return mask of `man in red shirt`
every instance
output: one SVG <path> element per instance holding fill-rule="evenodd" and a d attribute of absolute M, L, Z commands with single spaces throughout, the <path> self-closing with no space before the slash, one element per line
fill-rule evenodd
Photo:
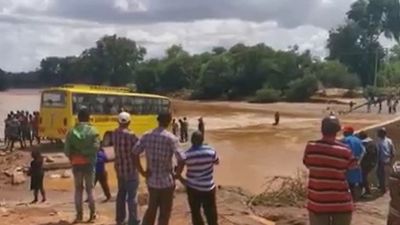
<path fill-rule="evenodd" d="M 339 120 L 334 116 L 330 116 L 323 119 L 321 125 L 322 139 L 315 141 L 310 141 L 306 147 L 303 161 L 305 166 L 309 169 L 308 198 L 308 202 L 307 207 L 309 211 L 310 225 L 351 225 L 353 206 L 353 202 L 346 176 L 347 171 L 357 165 L 357 161 L 353 156 L 351 151 L 347 146 L 336 140 L 337 133 L 342 129 Z"/>

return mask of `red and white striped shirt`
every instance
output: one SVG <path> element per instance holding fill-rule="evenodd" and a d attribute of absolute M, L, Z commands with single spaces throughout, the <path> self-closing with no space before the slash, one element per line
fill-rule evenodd
<path fill-rule="evenodd" d="M 351 212 L 353 209 L 353 203 L 346 177 L 346 172 L 357 165 L 357 161 L 353 156 L 351 150 L 345 145 L 340 142 L 328 138 L 324 138 L 317 141 L 310 141 L 306 147 L 303 161 L 305 165 L 309 170 L 308 195 L 308 203 L 307 208 L 314 213 L 338 213 Z"/>

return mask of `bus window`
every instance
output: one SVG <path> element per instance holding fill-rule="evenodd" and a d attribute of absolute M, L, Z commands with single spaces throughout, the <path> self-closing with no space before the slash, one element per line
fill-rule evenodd
<path fill-rule="evenodd" d="M 132 114 L 140 115 L 144 113 L 143 112 L 144 101 L 143 97 L 139 97 L 135 96 L 134 97 L 130 97 L 132 98 L 133 106 Z"/>
<path fill-rule="evenodd" d="M 163 113 L 167 113 L 170 112 L 170 101 L 166 99 L 163 99 L 161 100 L 161 104 L 162 108 L 161 109 Z"/>
<path fill-rule="evenodd" d="M 128 112 L 132 114 L 134 107 L 134 102 L 132 98 L 133 97 L 126 96 L 122 96 L 121 101 L 122 106 L 126 112 Z"/>
<path fill-rule="evenodd" d="M 58 91 L 56 92 L 44 92 L 42 95 L 42 106 L 45 107 L 64 107 L 66 103 L 66 94 L 63 92 Z"/>

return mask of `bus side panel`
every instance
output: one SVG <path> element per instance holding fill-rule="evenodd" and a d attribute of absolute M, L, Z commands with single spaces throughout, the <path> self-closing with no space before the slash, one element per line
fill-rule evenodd
<path fill-rule="evenodd" d="M 132 119 L 130 127 L 134 132 L 136 134 L 139 136 L 141 136 L 145 133 L 157 127 L 158 126 L 157 117 L 156 115 L 134 115 L 130 117 L 132 118 Z"/>

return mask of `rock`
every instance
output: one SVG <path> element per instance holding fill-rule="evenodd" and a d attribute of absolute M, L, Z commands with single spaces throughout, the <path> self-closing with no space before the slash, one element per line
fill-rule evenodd
<path fill-rule="evenodd" d="M 9 213 L 8 212 L 8 210 L 4 207 L 0 207 L 0 213 L 3 214 Z"/>
<path fill-rule="evenodd" d="M 2 151 L 0 151 L 0 156 L 6 156 L 8 154 L 6 152 Z"/>
<path fill-rule="evenodd" d="M 45 158 L 45 162 L 50 163 L 52 163 L 56 161 L 50 156 L 46 156 Z"/>
<path fill-rule="evenodd" d="M 12 185 L 18 185 L 23 184 L 27 180 L 25 176 L 22 172 L 14 172 L 12 176 Z"/>
<path fill-rule="evenodd" d="M 61 178 L 66 179 L 73 177 L 72 176 L 72 174 L 70 170 L 65 170 L 61 176 Z"/>
<path fill-rule="evenodd" d="M 13 176 L 13 172 L 14 170 L 10 168 L 3 171 L 3 173 L 8 177 L 12 177 Z"/>
<path fill-rule="evenodd" d="M 50 213 L 49 212 L 49 216 L 54 216 L 58 215 L 58 212 L 54 211 Z"/>
<path fill-rule="evenodd" d="M 50 177 L 52 179 L 57 179 L 61 178 L 61 175 L 59 174 L 51 174 Z"/>

